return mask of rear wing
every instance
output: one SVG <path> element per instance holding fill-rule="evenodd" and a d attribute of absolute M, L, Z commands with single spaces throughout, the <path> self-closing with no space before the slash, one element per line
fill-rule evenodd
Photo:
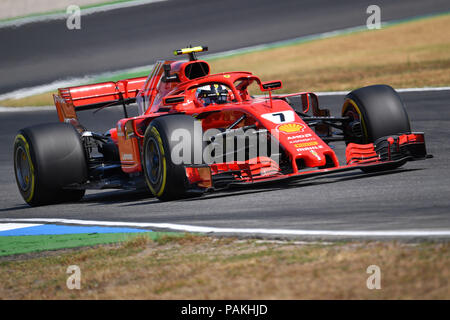
<path fill-rule="evenodd" d="M 58 89 L 58 94 L 53 96 L 58 115 L 60 121 L 72 123 L 75 127 L 80 128 L 76 113 L 79 111 L 102 108 L 119 105 L 123 105 L 125 114 L 126 114 L 126 105 L 135 102 L 137 94 L 147 80 L 147 77 L 139 77 L 135 78 L 127 79 L 114 82 L 106 82 L 94 84 L 64 88 Z"/>

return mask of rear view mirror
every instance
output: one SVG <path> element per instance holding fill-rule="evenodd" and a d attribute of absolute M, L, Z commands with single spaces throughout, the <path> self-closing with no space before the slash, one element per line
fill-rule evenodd
<path fill-rule="evenodd" d="M 275 81 L 273 81 L 265 82 L 261 83 L 261 91 L 271 91 L 276 90 L 282 88 L 282 82 L 279 80 Z"/>
<path fill-rule="evenodd" d="M 173 96 L 168 96 L 164 98 L 163 99 L 163 104 L 166 105 L 174 105 L 185 102 L 185 96 L 183 95 L 171 95 Z"/>

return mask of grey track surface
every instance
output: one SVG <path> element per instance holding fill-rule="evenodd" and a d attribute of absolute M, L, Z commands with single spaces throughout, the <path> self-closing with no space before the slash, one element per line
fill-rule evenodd
<path fill-rule="evenodd" d="M 401 94 L 411 118 L 413 131 L 425 131 L 428 150 L 436 158 L 406 164 L 402 169 L 382 174 L 364 175 L 358 171 L 329 177 L 294 183 L 280 183 L 261 188 L 241 189 L 209 194 L 199 199 L 163 203 L 144 194 L 120 191 L 89 192 L 81 203 L 31 208 L 25 205 L 18 192 L 15 182 L 12 163 L 12 145 L 15 132 L 24 126 L 57 120 L 56 112 L 46 111 L 12 113 L 0 112 L 0 144 L 2 148 L 0 155 L 0 193 L 1 199 L 0 218 L 60 218 L 92 220 L 173 223 L 215 227 L 264 228 L 323 230 L 450 230 L 450 174 L 448 165 L 450 156 L 450 91 L 405 93 Z M 88 127 L 102 131 L 113 125 L 121 116 L 120 108 L 113 110 L 103 110 L 94 117 L 90 111 L 82 113 L 82 122 Z M 329 107 L 333 114 L 339 114 L 344 96 L 324 96 L 319 98 L 320 105 Z M 343 160 L 344 145 L 335 143 L 337 155 Z"/>
<path fill-rule="evenodd" d="M 61 20 L 27 24 L 18 28 L 0 28 L 0 93 L 51 82 L 56 80 L 137 66 L 148 65 L 160 58 L 171 58 L 171 50 L 191 44 L 199 44 L 208 45 L 213 53 L 269 42 L 356 26 L 364 25 L 368 16 L 365 9 L 374 1 L 366 0 L 357 1 L 343 0 L 285 0 L 281 1 L 265 0 L 232 0 L 222 1 L 200 0 L 170 0 L 168 1 L 85 16 L 81 20 L 81 30 L 72 31 L 67 29 L 65 20 Z M 381 17 L 383 21 L 402 19 L 415 16 L 450 11 L 450 0 L 418 0 L 400 1 L 380 0 L 375 3 L 381 7 Z"/>
<path fill-rule="evenodd" d="M 15 183 L 12 161 L 12 145 L 15 133 L 22 127 L 44 122 L 57 121 L 56 111 L 40 111 L 13 113 L 0 112 L 0 218 L 63 218 L 93 220 L 190 224 L 202 226 L 322 230 L 450 230 L 450 174 L 448 169 L 450 112 L 450 91 L 401 94 L 411 118 L 413 129 L 426 132 L 428 150 L 436 158 L 421 162 L 409 163 L 399 170 L 383 174 L 366 175 L 356 172 L 288 184 L 280 183 L 260 188 L 240 189 L 206 195 L 199 199 L 162 203 L 144 194 L 120 191 L 92 191 L 79 203 L 30 208 L 21 199 Z M 19 28 L 0 28 L 0 93 L 69 77 L 150 64 L 158 58 L 170 58 L 171 50 L 190 43 L 208 45 L 212 52 L 216 52 L 365 24 L 367 16 L 365 10 L 372 1 L 298 1 L 294 0 L 280 1 L 257 0 L 239 1 L 208 1 L 172 0 L 165 2 L 91 15 L 82 18 L 82 31 L 67 31 L 64 20 L 30 24 Z M 450 10 L 450 3 L 446 0 L 383 1 L 376 2 L 382 9 L 382 17 L 384 21 L 442 12 Z M 94 117 L 90 111 L 80 114 L 81 121 L 87 127 L 101 132 L 113 126 L 122 115 L 119 108 L 101 111 Z M 320 103 L 338 114 L 343 100 L 342 96 L 320 97 Z M 343 158 L 344 146 L 336 144 L 337 157 Z"/>

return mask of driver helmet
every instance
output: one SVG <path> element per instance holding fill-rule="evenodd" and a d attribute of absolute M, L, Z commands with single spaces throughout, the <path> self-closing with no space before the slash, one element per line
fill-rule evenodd
<path fill-rule="evenodd" d="M 228 102 L 228 90 L 224 85 L 220 84 L 210 84 L 197 88 L 196 95 L 197 99 L 202 102 L 205 107 L 211 104 L 223 104 Z"/>

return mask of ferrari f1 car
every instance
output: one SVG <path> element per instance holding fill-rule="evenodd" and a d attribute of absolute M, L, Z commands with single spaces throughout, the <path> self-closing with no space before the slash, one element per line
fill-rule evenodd
<path fill-rule="evenodd" d="M 176 50 L 175 55 L 188 54 L 188 61 L 157 61 L 149 76 L 59 89 L 54 101 L 60 122 L 32 126 L 20 130 L 14 141 L 14 162 L 16 181 L 22 197 L 31 206 L 60 202 L 81 200 L 86 189 L 120 188 L 125 189 L 145 189 L 160 200 L 171 200 L 200 195 L 206 192 L 236 185 L 244 185 L 310 177 L 357 169 L 367 172 L 395 169 L 408 161 L 428 158 L 423 133 L 411 132 L 409 119 L 403 104 L 395 90 L 386 85 L 374 85 L 355 90 L 347 94 L 340 116 L 331 116 L 329 110 L 319 108 L 317 96 L 311 92 L 277 95 L 272 92 L 283 87 L 281 80 L 264 82 L 250 72 L 230 72 L 210 74 L 210 66 L 206 61 L 198 60 L 195 54 L 208 49 L 200 46 Z M 85 110 L 107 108 L 112 106 L 123 106 L 124 117 L 105 133 L 98 133 L 87 130 L 78 120 L 77 113 Z M 329 142 L 343 141 L 346 145 L 345 165 L 341 165 Z M 129 118 L 127 107 L 136 102 L 140 115 Z"/>

